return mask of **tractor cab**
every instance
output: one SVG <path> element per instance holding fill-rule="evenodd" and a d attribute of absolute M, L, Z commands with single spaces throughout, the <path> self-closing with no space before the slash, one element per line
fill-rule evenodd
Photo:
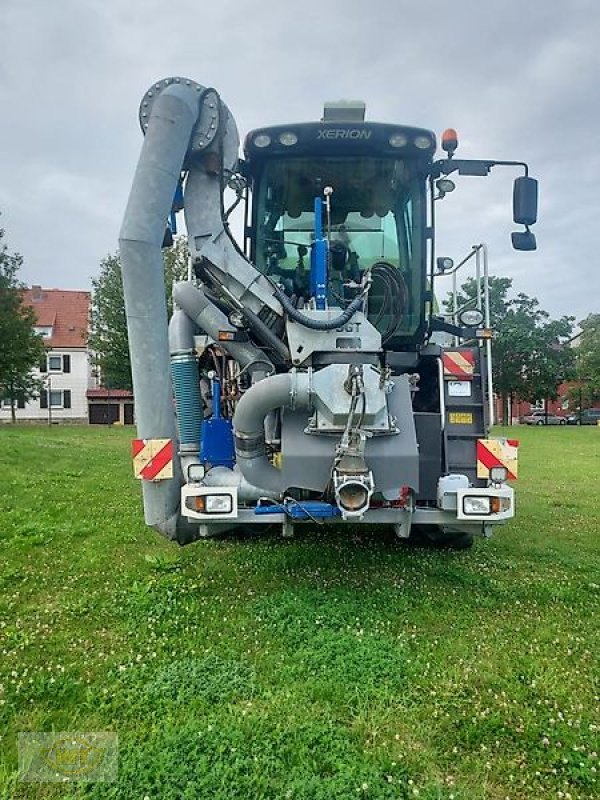
<path fill-rule="evenodd" d="M 436 145 L 434 134 L 426 130 L 363 121 L 364 104 L 329 104 L 321 122 L 263 128 L 249 133 L 245 144 L 246 172 L 251 182 L 252 196 L 251 224 L 247 230 L 247 246 L 251 260 L 261 272 L 276 281 L 299 308 L 308 305 L 314 294 L 311 285 L 311 263 L 319 234 L 326 240 L 326 307 L 344 308 L 353 300 L 368 275 L 371 282 L 367 304 L 367 318 L 379 331 L 388 350 L 422 338 L 425 327 L 426 233 L 426 182 Z"/>

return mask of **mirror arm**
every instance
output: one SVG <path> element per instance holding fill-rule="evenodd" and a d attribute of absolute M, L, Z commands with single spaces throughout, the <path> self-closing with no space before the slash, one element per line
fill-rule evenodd
<path fill-rule="evenodd" d="M 464 175 L 479 176 L 484 176 L 488 175 L 491 168 L 495 166 L 512 166 L 522 168 L 526 177 L 529 177 L 529 169 L 527 163 L 516 161 L 494 160 L 475 160 L 453 159 L 444 159 L 433 162 L 431 167 L 430 174 L 434 179 L 443 174 L 448 175 L 456 171 L 460 174 Z"/>
<path fill-rule="evenodd" d="M 471 329 L 466 329 L 447 322 L 441 318 L 435 316 L 431 318 L 430 329 L 433 332 L 445 332 L 460 338 L 464 338 L 465 334 Z"/>

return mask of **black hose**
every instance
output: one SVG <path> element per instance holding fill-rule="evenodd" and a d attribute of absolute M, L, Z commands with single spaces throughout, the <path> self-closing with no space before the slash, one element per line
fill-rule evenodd
<path fill-rule="evenodd" d="M 382 300 L 382 304 L 374 324 L 378 324 L 386 313 L 391 317 L 386 329 L 381 334 L 384 345 L 394 336 L 402 324 L 408 303 L 408 291 L 405 280 L 394 265 L 385 261 L 378 261 L 371 268 L 371 274 L 382 281 L 385 290 Z"/>
<path fill-rule="evenodd" d="M 264 322 L 250 309 L 245 307 L 241 309 L 241 313 L 251 330 L 262 343 L 273 350 L 285 362 L 289 361 L 290 355 L 288 348 Z"/>
<path fill-rule="evenodd" d="M 286 294 L 276 286 L 274 295 L 282 305 L 285 311 L 290 318 L 299 323 L 312 330 L 328 331 L 343 327 L 361 307 L 363 303 L 363 294 L 358 295 L 350 304 L 342 314 L 331 320 L 324 321 L 313 319 L 302 314 L 299 310 L 295 308 Z"/>

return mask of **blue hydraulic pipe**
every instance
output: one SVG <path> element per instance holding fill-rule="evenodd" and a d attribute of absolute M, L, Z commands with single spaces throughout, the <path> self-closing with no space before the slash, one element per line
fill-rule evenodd
<path fill-rule="evenodd" d="M 322 221 L 322 209 L 323 203 L 320 197 L 314 198 L 314 227 L 315 239 L 311 253 L 311 293 L 315 300 L 315 306 L 317 310 L 325 310 L 327 306 L 327 240 L 323 238 Z"/>
<path fill-rule="evenodd" d="M 221 388 L 220 381 L 214 377 L 212 380 L 212 407 L 213 419 L 220 419 L 221 415 Z"/>

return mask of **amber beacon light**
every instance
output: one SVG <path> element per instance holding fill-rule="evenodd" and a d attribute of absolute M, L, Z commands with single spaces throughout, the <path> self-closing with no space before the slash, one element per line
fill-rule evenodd
<path fill-rule="evenodd" d="M 442 149 L 447 152 L 450 158 L 452 157 L 454 153 L 458 146 L 458 136 L 456 130 L 451 128 L 448 128 L 443 132 L 442 137 Z"/>

